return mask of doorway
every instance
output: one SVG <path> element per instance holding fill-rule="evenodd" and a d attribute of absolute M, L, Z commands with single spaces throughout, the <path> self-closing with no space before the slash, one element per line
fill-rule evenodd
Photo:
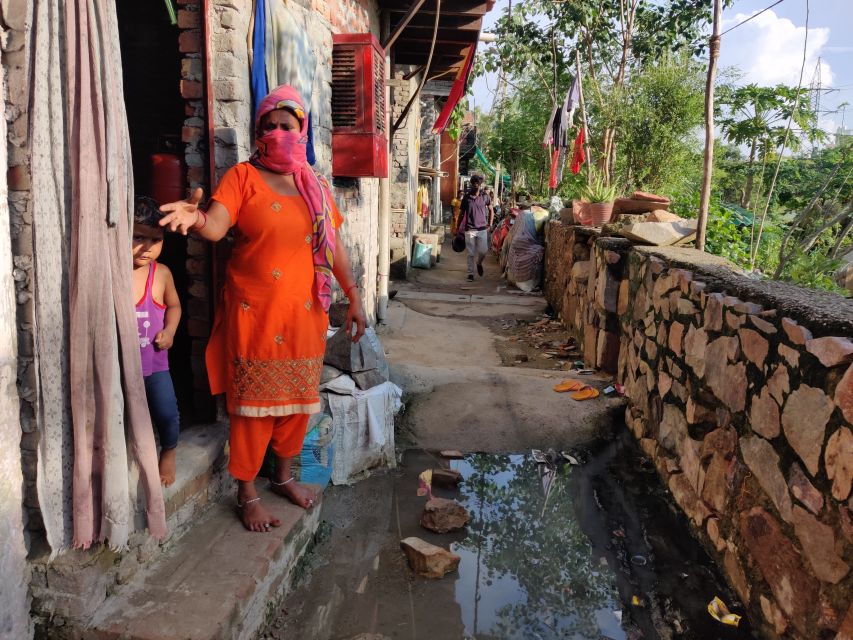
<path fill-rule="evenodd" d="M 176 167 L 173 175 L 176 189 L 183 195 L 187 184 L 181 133 L 185 117 L 185 102 L 180 92 L 182 54 L 178 47 L 179 27 L 172 23 L 168 3 L 151 3 L 134 0 L 117 0 L 117 9 L 125 103 L 129 129 L 135 189 L 135 194 L 155 196 L 155 181 L 162 186 L 162 176 L 152 169 L 153 156 L 159 154 Z M 167 234 L 159 261 L 171 269 L 182 306 L 182 318 L 169 355 L 169 362 L 183 423 L 197 417 L 193 401 L 193 374 L 191 364 L 192 342 L 187 330 L 188 305 L 187 238 L 176 234 Z"/>

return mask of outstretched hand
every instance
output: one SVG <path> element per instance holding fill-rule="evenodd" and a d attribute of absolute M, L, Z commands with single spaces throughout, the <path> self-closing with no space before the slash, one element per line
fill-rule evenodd
<path fill-rule="evenodd" d="M 179 233 L 186 235 L 198 221 L 200 215 L 198 205 L 203 196 L 203 192 L 201 188 L 196 188 L 189 198 L 179 201 L 166 204 L 160 207 L 160 211 L 166 214 L 159 222 L 160 226 L 167 227 L 169 231 Z"/>

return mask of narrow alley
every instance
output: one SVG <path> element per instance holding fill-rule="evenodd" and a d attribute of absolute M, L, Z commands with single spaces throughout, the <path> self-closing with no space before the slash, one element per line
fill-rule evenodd
<path fill-rule="evenodd" d="M 260 638 L 362 639 L 483 638 L 751 638 L 748 622 L 733 630 L 708 624 L 707 602 L 716 595 L 728 603 L 737 601 L 701 546 L 690 535 L 686 518 L 674 510 L 650 460 L 642 454 L 623 424 L 624 399 L 604 396 L 583 403 L 553 391 L 554 384 L 568 377 L 552 359 L 515 361 L 526 328 L 541 321 L 547 306 L 542 296 L 508 290 L 491 255 L 487 261 L 485 278 L 465 282 L 464 254 L 455 254 L 445 245 L 439 265 L 430 271 L 417 270 L 398 290 L 381 334 L 394 378 L 405 390 L 406 409 L 400 419 L 397 446 L 402 453 L 397 470 L 378 471 L 354 486 L 327 488 L 316 547 L 305 557 L 297 583 Z M 426 532 L 418 523 L 426 498 L 417 495 L 419 473 L 444 466 L 462 473 L 460 489 L 435 488 L 435 495 L 458 500 L 472 515 L 466 531 L 447 534 Z M 399 541 L 414 535 L 462 556 L 458 571 L 436 581 L 418 577 L 408 569 Z M 540 465 L 531 456 L 532 448 L 547 452 L 548 462 Z M 590 382 L 603 390 L 611 379 L 599 373 Z M 464 458 L 448 461 L 439 452 L 457 449 Z M 565 451 L 572 463 L 558 455 Z"/>

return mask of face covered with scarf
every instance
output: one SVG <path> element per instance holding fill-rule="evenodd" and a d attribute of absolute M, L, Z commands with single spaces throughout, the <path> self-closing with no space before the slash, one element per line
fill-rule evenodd
<path fill-rule="evenodd" d="M 290 85 L 282 85 L 271 92 L 260 104 L 255 123 L 257 152 L 250 158 L 253 165 L 281 175 L 293 175 L 296 187 L 306 203 L 312 218 L 313 236 L 312 246 L 315 275 L 314 292 L 323 309 L 328 311 L 331 301 L 331 284 L 335 247 L 335 230 L 332 224 L 331 205 L 332 200 L 326 182 L 316 174 L 307 161 L 308 122 L 302 100 L 298 93 Z"/>

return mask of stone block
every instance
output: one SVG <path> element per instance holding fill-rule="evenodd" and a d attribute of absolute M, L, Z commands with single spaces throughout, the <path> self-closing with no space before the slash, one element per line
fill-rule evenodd
<path fill-rule="evenodd" d="M 817 515 L 821 512 L 824 502 L 823 495 L 811 483 L 806 476 L 799 464 L 795 462 L 790 467 L 788 481 L 788 486 L 792 495 L 813 513 Z"/>
<path fill-rule="evenodd" d="M 676 356 L 680 356 L 682 352 L 682 342 L 685 328 L 683 324 L 679 322 L 673 322 L 670 327 L 669 334 L 669 340 L 668 344 L 670 349 L 673 351 Z"/>
<path fill-rule="evenodd" d="M 853 477 L 853 434 L 849 428 L 841 427 L 831 435 L 827 444 L 824 456 L 824 460 L 827 476 L 832 482 L 832 496 L 840 501 L 846 500 L 850 494 Z"/>
<path fill-rule="evenodd" d="M 779 406 L 766 386 L 759 395 L 753 397 L 751 405 L 750 416 L 749 420 L 752 430 L 764 437 L 770 439 L 777 437 L 780 432 L 780 411 Z"/>
<path fill-rule="evenodd" d="M 740 328 L 746 321 L 745 316 L 741 315 L 735 313 L 730 310 L 726 310 L 725 313 L 726 326 L 732 330 L 736 330 Z"/>
<path fill-rule="evenodd" d="M 790 390 L 790 385 L 788 369 L 783 364 L 779 364 L 774 368 L 773 373 L 768 380 L 767 387 L 771 395 L 777 402 L 781 406 L 784 402 L 786 396 Z"/>
<path fill-rule="evenodd" d="M 462 505 L 455 501 L 441 498 L 432 498 L 425 505 L 420 522 L 421 526 L 436 533 L 447 533 L 463 529 L 471 517 L 468 512 Z"/>
<path fill-rule="evenodd" d="M 679 473 L 670 476 L 668 482 L 668 487 L 676 502 L 697 527 L 703 527 L 706 519 L 711 515 L 709 510 L 699 498 L 688 480 L 684 474 Z"/>
<path fill-rule="evenodd" d="M 743 569 L 736 554 L 731 549 L 727 549 L 723 558 L 723 567 L 731 583 L 738 595 L 745 604 L 749 604 L 751 592 L 750 586 Z"/>
<path fill-rule="evenodd" d="M 748 317 L 751 324 L 760 331 L 765 334 L 770 335 L 776 334 L 777 330 L 775 326 L 766 320 L 756 315 L 750 315 Z"/>
<path fill-rule="evenodd" d="M 785 479 L 779 467 L 779 456 L 770 444 L 760 437 L 752 436 L 741 439 L 740 446 L 744 462 L 751 471 L 764 491 L 774 504 L 784 520 L 790 521 L 791 517 L 792 504 Z"/>
<path fill-rule="evenodd" d="M 432 471 L 432 483 L 436 486 L 452 489 L 457 488 L 460 482 L 462 482 L 462 475 L 459 471 L 451 469 L 435 468 Z M 463 457 L 454 455 L 453 458 L 456 459 Z M 443 451 L 441 455 L 445 455 Z"/>
<path fill-rule="evenodd" d="M 850 365 L 836 387 L 834 395 L 834 399 L 835 403 L 841 410 L 845 420 L 849 423 L 853 424 L 853 365 Z"/>
<path fill-rule="evenodd" d="M 836 553 L 836 539 L 832 528 L 820 522 L 812 515 L 798 506 L 794 506 L 792 521 L 796 535 L 807 559 L 813 570 L 815 575 L 819 580 L 833 584 L 840 582 L 849 573 L 849 565 Z"/>
<path fill-rule="evenodd" d="M 707 296 L 704 313 L 704 328 L 708 331 L 721 331 L 723 326 L 723 303 L 724 295 L 717 293 L 712 293 Z"/>
<path fill-rule="evenodd" d="M 763 371 L 764 364 L 769 350 L 769 343 L 763 336 L 756 331 L 751 329 L 740 329 L 738 333 L 741 343 L 741 348 L 743 353 L 747 359 Z"/>
<path fill-rule="evenodd" d="M 740 532 L 749 553 L 771 590 L 779 606 L 791 622 L 805 638 L 813 635 L 807 619 L 814 612 L 818 601 L 818 582 L 804 567 L 800 555 L 786 536 L 775 519 L 760 507 L 755 507 L 748 512 L 740 513 L 739 524 Z"/>
<path fill-rule="evenodd" d="M 802 384 L 789 397 L 782 414 L 782 425 L 788 442 L 805 464 L 807 469 L 812 476 L 817 475 L 827 422 L 834 409 L 833 403 L 822 390 Z"/>
<path fill-rule="evenodd" d="M 812 335 L 810 331 L 804 327 L 800 326 L 797 322 L 789 318 L 782 318 L 782 327 L 789 340 L 796 345 L 805 345 L 807 341 L 812 339 Z"/>
<path fill-rule="evenodd" d="M 792 367 L 797 368 L 799 365 L 799 361 L 800 355 L 798 351 L 784 344 L 779 344 L 777 348 L 778 354 Z"/>
<path fill-rule="evenodd" d="M 760 608 L 766 620 L 773 625 L 773 628 L 777 635 L 781 636 L 787 630 L 788 622 L 784 615 L 776 604 L 762 594 L 760 597 Z"/>
<path fill-rule="evenodd" d="M 727 362 L 736 358 L 738 353 L 738 342 L 736 338 L 728 337 L 721 337 L 709 344 L 706 350 L 706 356 L 705 377 L 710 388 L 721 402 L 729 409 L 734 412 L 743 411 L 745 404 L 747 384 L 745 365 L 741 363 L 731 365 Z"/>
<path fill-rule="evenodd" d="M 708 506 L 719 514 L 725 514 L 730 493 L 735 463 L 734 454 L 738 437 L 732 428 L 721 428 L 711 432 L 705 438 L 701 446 L 700 460 L 708 460 L 701 488 L 701 497 Z"/>
<path fill-rule="evenodd" d="M 688 366 L 692 369 L 697 377 L 701 379 L 704 375 L 705 371 L 705 357 L 708 341 L 708 337 L 705 330 L 691 326 L 688 331 L 684 341 L 685 361 Z"/>
<path fill-rule="evenodd" d="M 706 524 L 706 529 L 709 537 L 715 549 L 719 552 L 726 548 L 726 542 L 720 531 L 719 519 L 715 517 L 710 517 Z"/>
<path fill-rule="evenodd" d="M 428 543 L 421 539 L 414 537 L 410 537 L 401 541 L 401 546 L 407 558 L 410 568 L 421 576 L 429 578 L 442 578 L 446 573 L 456 570 L 461 560 L 461 557 L 442 548 Z"/>
<path fill-rule="evenodd" d="M 816 356 L 823 366 L 829 368 L 849 363 L 853 360 L 853 342 L 845 338 L 835 337 L 825 337 L 807 340 L 805 346 L 808 352 Z"/>
<path fill-rule="evenodd" d="M 629 291 L 630 281 L 626 278 L 619 283 L 617 309 L 616 311 L 619 316 L 623 315 L 627 312 L 630 301 L 629 297 L 630 293 Z"/>

